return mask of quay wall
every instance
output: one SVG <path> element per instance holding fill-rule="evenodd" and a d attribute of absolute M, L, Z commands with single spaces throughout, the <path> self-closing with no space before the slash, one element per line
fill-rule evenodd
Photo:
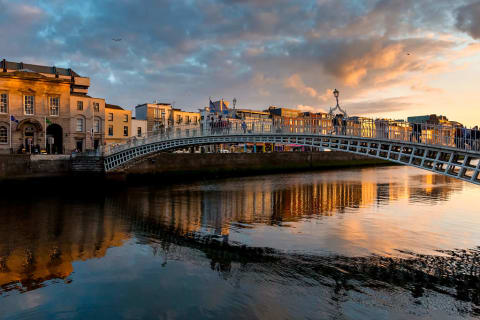
<path fill-rule="evenodd" d="M 36 178 L 42 178 L 68 176 L 72 173 L 70 156 L 66 155 L 10 155 L 0 154 L 0 180 L 10 180 Z"/>
<path fill-rule="evenodd" d="M 304 170 L 386 164 L 387 162 L 353 154 L 338 152 L 287 152 L 283 153 L 252 153 L 220 154 L 210 153 L 202 154 L 160 153 L 140 160 L 116 172 L 106 174 L 107 178 L 120 179 L 152 177 L 157 180 L 158 176 L 167 178 L 172 177 L 184 178 L 195 177 L 205 178 L 223 176 L 248 175 L 264 173 L 281 172 Z M 103 159 L 99 157 L 83 157 L 72 158 L 67 155 L 0 155 L 0 181 L 5 182 L 12 180 L 25 180 L 39 178 L 73 177 L 78 178 L 94 175 L 102 177 L 106 175 L 102 170 Z"/>
<path fill-rule="evenodd" d="M 236 153 L 194 154 L 160 153 L 137 162 L 115 173 L 117 175 L 122 175 L 131 178 L 144 178 L 148 176 L 162 176 L 166 178 L 171 176 L 182 177 L 195 176 L 210 177 L 244 175 L 305 170 L 375 165 L 384 165 L 390 163 L 385 161 L 364 156 L 343 152 L 333 151 L 331 152 L 305 152 L 263 153 Z"/>

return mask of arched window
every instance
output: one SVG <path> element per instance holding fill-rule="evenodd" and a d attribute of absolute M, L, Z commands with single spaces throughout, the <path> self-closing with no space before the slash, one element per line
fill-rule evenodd
<path fill-rule="evenodd" d="M 0 126 L 0 142 L 1 144 L 5 144 L 8 143 L 8 131 L 7 127 L 3 126 Z"/>

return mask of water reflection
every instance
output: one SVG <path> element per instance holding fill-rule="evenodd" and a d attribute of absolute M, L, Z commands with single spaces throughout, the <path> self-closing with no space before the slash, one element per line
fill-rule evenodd
<path fill-rule="evenodd" d="M 463 307 L 474 313 L 478 300 L 478 253 L 475 248 L 468 251 L 436 251 L 440 249 L 455 249 L 459 243 L 464 248 L 473 248 L 479 239 L 475 236 L 465 237 L 468 232 L 480 225 L 478 219 L 469 220 L 470 225 L 438 226 L 431 222 L 439 217 L 426 214 L 418 205 L 437 211 L 443 202 L 457 209 L 457 224 L 461 222 L 463 213 L 467 219 L 469 203 L 453 201 L 452 194 L 470 196 L 471 187 L 460 181 L 402 167 L 384 168 L 254 177 L 162 187 L 136 187 L 120 193 L 111 193 L 89 200 L 81 196 L 65 199 L 61 197 L 45 197 L 34 202 L 21 204 L 2 200 L 0 218 L 0 294 L 9 299 L 12 292 L 27 292 L 55 283 L 54 279 L 72 280 L 75 262 L 97 259 L 107 261 L 107 248 L 122 247 L 126 262 L 130 260 L 126 244 L 134 241 L 136 246 L 151 248 L 153 257 L 161 257 L 164 268 L 172 259 L 186 264 L 207 262 L 209 270 L 219 272 L 224 280 L 239 281 L 245 277 L 257 277 L 262 274 L 273 283 L 289 286 L 288 281 L 293 279 L 295 286 L 321 286 L 340 300 L 345 299 L 341 294 L 356 288 L 361 291 L 379 285 L 378 281 L 412 292 L 415 298 L 421 297 L 425 289 L 441 292 L 441 286 L 456 289 L 450 297 L 474 303 Z M 436 252 L 435 256 L 417 254 L 424 249 Z M 318 248 L 329 253 L 318 255 Z M 405 247 L 415 252 L 404 252 Z M 383 254 L 374 257 L 370 253 Z"/>

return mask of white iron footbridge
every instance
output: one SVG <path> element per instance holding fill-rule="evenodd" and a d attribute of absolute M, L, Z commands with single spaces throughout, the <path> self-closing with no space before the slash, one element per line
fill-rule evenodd
<path fill-rule="evenodd" d="M 469 135 L 465 130 L 446 126 L 416 125 L 405 123 L 401 126 L 385 124 L 379 125 L 372 121 L 368 124 L 356 121 L 343 126 L 335 127 L 331 126 L 315 127 L 276 126 L 261 124 L 249 123 L 247 128 L 229 124 L 222 128 L 203 128 L 199 126 L 183 126 L 172 131 L 154 134 L 142 139 L 133 139 L 123 145 L 109 146 L 104 152 L 105 172 L 117 170 L 141 158 L 160 152 L 203 145 L 220 144 L 266 143 L 286 145 L 294 145 L 354 153 L 423 169 L 480 185 L 480 138 L 478 133 L 472 130 Z"/>

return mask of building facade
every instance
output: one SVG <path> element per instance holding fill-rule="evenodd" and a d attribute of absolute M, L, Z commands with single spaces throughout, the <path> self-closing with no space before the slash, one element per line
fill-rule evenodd
<path fill-rule="evenodd" d="M 131 136 L 132 112 L 121 107 L 117 105 L 105 104 L 105 144 L 119 144 L 124 143 L 129 140 L 130 136 Z"/>
<path fill-rule="evenodd" d="M 172 108 L 170 116 L 170 124 L 171 122 L 174 126 L 185 125 L 198 125 L 200 122 L 200 113 L 198 112 L 194 112 L 179 110 L 181 109 Z"/>
<path fill-rule="evenodd" d="M 104 99 L 88 97 L 89 78 L 82 77 L 72 70 L 68 69 L 12 62 L 3 59 L 0 66 L 0 153 L 16 152 L 23 153 L 47 153 L 58 154 L 97 148 L 103 144 L 104 138 L 102 127 L 104 119 Z"/>
<path fill-rule="evenodd" d="M 169 121 L 172 115 L 172 108 L 171 104 L 167 103 L 161 103 L 155 102 L 153 103 L 146 103 L 139 105 L 135 106 L 135 114 L 137 120 L 143 120 L 147 121 L 147 125 L 146 132 L 147 135 L 153 132 L 157 133 L 165 130 L 169 127 L 173 125 L 172 121 Z"/>
<path fill-rule="evenodd" d="M 140 120 L 135 118 L 137 117 L 133 117 L 132 119 L 131 128 L 132 128 L 130 136 L 132 137 L 141 138 L 145 137 L 147 132 L 147 120 Z"/>
<path fill-rule="evenodd" d="M 194 112 L 186 111 L 176 108 L 172 108 L 172 105 L 168 103 L 147 103 L 135 106 L 136 119 L 146 121 L 146 136 L 151 133 L 156 134 L 173 131 L 174 127 L 185 126 L 189 125 L 194 126 L 199 125 L 201 116 L 199 112 Z"/>

